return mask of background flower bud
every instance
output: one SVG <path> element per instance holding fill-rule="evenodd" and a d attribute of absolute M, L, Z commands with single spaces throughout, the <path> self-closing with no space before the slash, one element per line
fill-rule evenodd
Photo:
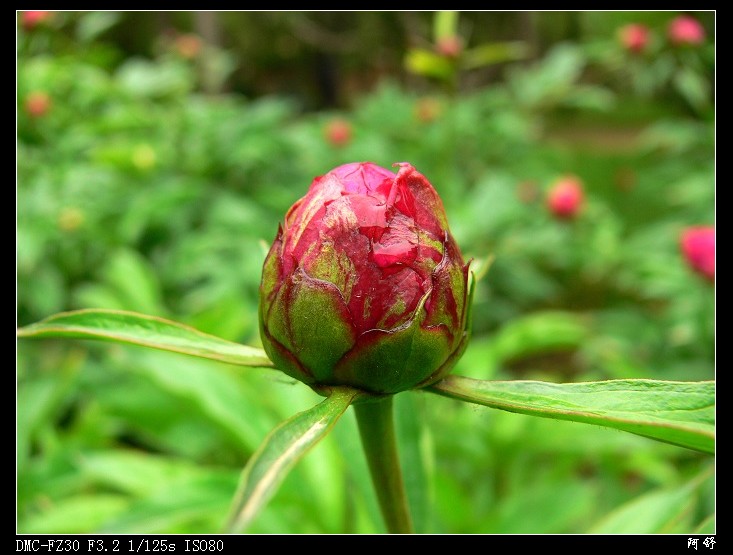
<path fill-rule="evenodd" d="M 340 118 L 329 121 L 324 130 L 324 134 L 328 143 L 336 147 L 342 147 L 346 145 L 351 141 L 352 133 L 352 128 L 349 122 Z"/>
<path fill-rule="evenodd" d="M 288 374 L 311 385 L 347 385 L 376 393 L 393 393 L 433 383 L 449 372 L 465 347 L 468 337 L 468 268 L 449 230 L 442 202 L 429 181 L 409 164 L 400 164 L 398 174 L 370 163 L 345 164 L 314 180 L 307 194 L 290 208 L 265 261 L 260 291 L 260 329 L 264 348 L 278 367 Z"/>
<path fill-rule="evenodd" d="M 429 123 L 435 121 L 442 113 L 445 107 L 437 98 L 426 97 L 418 100 L 415 106 L 414 113 L 417 120 L 422 123 Z"/>
<path fill-rule="evenodd" d="M 199 36 L 193 33 L 186 33 L 175 38 L 174 45 L 175 51 L 183 58 L 191 60 L 197 57 L 201 53 L 203 46 L 203 41 Z"/>
<path fill-rule="evenodd" d="M 50 20 L 53 16 L 53 12 L 47 11 L 24 11 L 21 15 L 21 23 L 24 28 L 29 31 Z"/>
<path fill-rule="evenodd" d="M 699 226 L 687 228 L 683 232 L 680 239 L 680 246 L 683 254 L 687 262 L 692 269 L 711 281 L 714 281 L 715 275 L 715 228 L 711 226 Z"/>
<path fill-rule="evenodd" d="M 670 42 L 678 46 L 687 45 L 699 45 L 705 40 L 705 31 L 700 22 L 691 16 L 681 15 L 672 20 L 669 24 L 668 29 L 668 35 Z"/>
<path fill-rule="evenodd" d="M 648 27 L 642 24 L 635 23 L 631 23 L 620 28 L 618 32 L 618 38 L 623 47 L 632 52 L 639 53 L 645 49 L 649 42 L 649 31 Z"/>
<path fill-rule="evenodd" d="M 25 102 L 25 109 L 28 114 L 29 115 L 34 118 L 40 118 L 47 114 L 51 107 L 51 98 L 45 91 L 34 91 L 29 94 Z"/>
<path fill-rule="evenodd" d="M 443 37 L 438 40 L 435 46 L 437 53 L 447 58 L 455 59 L 460 55 L 463 49 L 463 44 L 459 36 L 451 35 L 449 36 Z"/>
<path fill-rule="evenodd" d="M 559 218 L 570 219 L 575 217 L 581 209 L 584 201 L 584 193 L 582 183 L 579 178 L 572 176 L 565 176 L 554 183 L 548 192 L 547 199 L 547 205 L 552 214 Z"/>

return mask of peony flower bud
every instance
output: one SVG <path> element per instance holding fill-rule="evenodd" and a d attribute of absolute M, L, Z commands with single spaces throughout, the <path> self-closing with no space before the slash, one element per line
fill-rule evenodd
<path fill-rule="evenodd" d="M 705 31 L 702 25 L 695 18 L 685 15 L 680 15 L 672 20 L 669 24 L 667 31 L 670 42 L 678 46 L 687 45 L 699 45 L 705 40 Z"/>
<path fill-rule="evenodd" d="M 264 263 L 260 294 L 260 329 L 263 346 L 276 365 L 287 374 L 314 387 L 344 384 L 377 394 L 389 394 L 434 383 L 449 372 L 467 345 L 470 301 L 467 267 L 450 232 L 442 201 L 428 180 L 408 163 L 399 164 L 398 174 L 370 163 L 352 163 L 338 167 L 313 181 L 307 194 L 289 209 Z"/>
<path fill-rule="evenodd" d="M 634 53 L 640 53 L 645 49 L 649 42 L 649 29 L 644 24 L 633 23 L 621 27 L 618 32 L 618 38 L 623 47 Z"/>
<path fill-rule="evenodd" d="M 685 259 L 692 269 L 711 281 L 714 281 L 715 275 L 715 228 L 711 226 L 701 226 L 697 227 L 690 227 L 683 231 L 680 241 L 680 246 Z"/>
<path fill-rule="evenodd" d="M 549 190 L 547 197 L 547 205 L 552 214 L 560 218 L 567 219 L 571 219 L 575 217 L 581 209 L 584 199 L 584 193 L 581 180 L 574 176 L 566 176 L 556 181 Z"/>

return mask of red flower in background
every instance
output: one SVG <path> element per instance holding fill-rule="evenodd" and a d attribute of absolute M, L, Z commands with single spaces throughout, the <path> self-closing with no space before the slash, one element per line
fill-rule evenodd
<path fill-rule="evenodd" d="M 46 22 L 53 17 L 53 12 L 47 11 L 24 11 L 21 15 L 21 23 L 24 28 L 29 31 Z"/>
<path fill-rule="evenodd" d="M 203 41 L 198 35 L 191 33 L 183 34 L 175 38 L 174 45 L 176 52 L 182 57 L 186 59 L 194 59 L 199 55 L 203 47 Z"/>
<path fill-rule="evenodd" d="M 34 91 L 29 94 L 25 102 L 25 111 L 33 118 L 39 118 L 47 114 L 51 107 L 51 98 L 46 92 L 40 91 Z"/>
<path fill-rule="evenodd" d="M 350 123 L 343 119 L 334 119 L 327 124 L 324 131 L 327 142 L 336 147 L 342 147 L 346 145 L 351 141 L 352 135 L 352 127 Z"/>
<path fill-rule="evenodd" d="M 649 43 L 650 35 L 648 27 L 642 24 L 634 23 L 621 27 L 618 32 L 618 38 L 622 45 L 628 50 L 635 53 L 639 53 L 643 51 Z"/>
<path fill-rule="evenodd" d="M 442 201 L 428 180 L 409 164 L 401 164 L 398 174 L 370 163 L 352 163 L 338 167 L 313 181 L 307 194 L 289 209 L 264 264 L 260 295 L 260 327 L 263 346 L 279 369 L 310 385 L 347 385 L 378 393 L 393 393 L 433 383 L 448 373 L 465 348 L 468 338 L 468 267 L 450 233 Z"/>
<path fill-rule="evenodd" d="M 460 55 L 463 49 L 463 44 L 461 38 L 455 35 L 451 35 L 440 38 L 436 43 L 435 48 L 438 54 L 447 58 L 455 59 Z"/>
<path fill-rule="evenodd" d="M 672 20 L 669 24 L 668 29 L 668 36 L 670 41 L 674 44 L 679 46 L 686 45 L 700 45 L 705 39 L 706 33 L 701 23 L 691 16 L 681 15 Z"/>
<path fill-rule="evenodd" d="M 444 108 L 442 103 L 437 98 L 426 97 L 418 100 L 415 106 L 414 113 L 417 120 L 423 123 L 429 123 L 437 119 L 442 113 Z"/>
<path fill-rule="evenodd" d="M 715 228 L 712 226 L 698 226 L 685 229 L 681 235 L 680 246 L 685 259 L 692 269 L 711 281 L 714 281 L 715 275 Z"/>
<path fill-rule="evenodd" d="M 572 219 L 578 214 L 582 207 L 584 200 L 584 192 L 581 180 L 575 176 L 566 176 L 557 180 L 551 187 L 547 195 L 547 204 L 548 208 L 552 214 L 559 218 L 566 219 Z"/>

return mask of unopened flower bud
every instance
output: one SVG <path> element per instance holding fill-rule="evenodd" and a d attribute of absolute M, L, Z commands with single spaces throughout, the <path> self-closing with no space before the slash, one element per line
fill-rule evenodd
<path fill-rule="evenodd" d="M 403 163 L 397 173 L 370 163 L 352 163 L 338 167 L 313 181 L 307 194 L 290 208 L 264 263 L 260 294 L 260 325 L 263 347 L 278 367 L 286 373 L 312 386 L 347 385 L 378 394 L 389 394 L 434 383 L 449 372 L 465 348 L 469 336 L 468 323 L 469 299 L 468 268 L 450 232 L 442 201 L 428 180 L 409 164 Z"/>
<path fill-rule="evenodd" d="M 46 92 L 40 91 L 34 91 L 29 94 L 25 102 L 25 109 L 29 116 L 33 118 L 40 118 L 47 114 L 51 108 L 52 103 L 50 97 Z"/>
<path fill-rule="evenodd" d="M 680 15 L 672 20 L 669 24 L 668 29 L 668 35 L 669 39 L 673 44 L 678 46 L 689 45 L 700 45 L 705 39 L 705 30 L 698 20 L 690 16 L 684 15 Z"/>
<path fill-rule="evenodd" d="M 326 126 L 324 130 L 325 137 L 328 143 L 336 147 L 342 147 L 346 145 L 351 141 L 352 133 L 352 126 L 348 121 L 339 118 L 330 121 Z"/>
<path fill-rule="evenodd" d="M 437 53 L 447 58 L 455 59 L 459 57 L 463 50 L 463 44 L 461 38 L 455 35 L 451 35 L 440 38 L 437 42 L 435 46 Z"/>
<path fill-rule="evenodd" d="M 579 178 L 572 176 L 565 176 L 554 183 L 550 189 L 547 196 L 547 205 L 551 213 L 558 218 L 569 219 L 576 217 L 582 207 L 584 200 L 584 193 L 582 183 Z"/>
<path fill-rule="evenodd" d="M 697 226 L 685 229 L 681 235 L 680 246 L 683 254 L 687 262 L 692 269 L 709 280 L 714 282 L 715 276 L 715 228 L 712 226 Z"/>
<path fill-rule="evenodd" d="M 47 22 L 53 17 L 53 12 L 47 11 L 24 11 L 21 15 L 21 23 L 24 29 L 30 31 Z"/>
<path fill-rule="evenodd" d="M 640 53 L 645 49 L 649 42 L 649 28 L 643 24 L 633 23 L 621 27 L 618 32 L 618 38 L 624 48 L 634 53 Z"/>

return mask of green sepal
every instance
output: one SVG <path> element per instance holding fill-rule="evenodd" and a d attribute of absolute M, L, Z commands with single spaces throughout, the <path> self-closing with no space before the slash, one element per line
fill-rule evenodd
<path fill-rule="evenodd" d="M 282 287 L 278 293 L 267 317 L 267 328 L 271 339 L 280 344 L 285 352 L 274 355 L 287 365 L 292 367 L 296 362 L 285 356 L 286 352 L 292 353 L 299 363 L 299 367 L 290 368 L 291 372 L 285 372 L 298 378 L 305 371 L 317 383 L 333 383 L 334 368 L 341 357 L 355 345 L 355 331 L 349 322 L 350 315 L 337 287 L 330 283 L 310 277 L 299 269 Z"/>
<path fill-rule="evenodd" d="M 410 389 L 427 378 L 426 373 L 442 366 L 451 353 L 450 342 L 450 334 L 441 326 L 422 328 L 426 315 L 424 307 L 427 296 L 421 300 L 414 316 L 406 325 L 389 331 L 381 330 L 371 330 L 361 335 L 353 349 L 347 353 L 337 365 L 335 375 L 337 383 L 349 384 L 374 393 L 395 393 Z"/>
<path fill-rule="evenodd" d="M 280 276 L 282 272 L 281 254 L 282 244 L 282 227 L 278 226 L 277 234 L 272 246 L 264 261 L 260 290 L 261 304 L 267 304 L 278 287 Z"/>

